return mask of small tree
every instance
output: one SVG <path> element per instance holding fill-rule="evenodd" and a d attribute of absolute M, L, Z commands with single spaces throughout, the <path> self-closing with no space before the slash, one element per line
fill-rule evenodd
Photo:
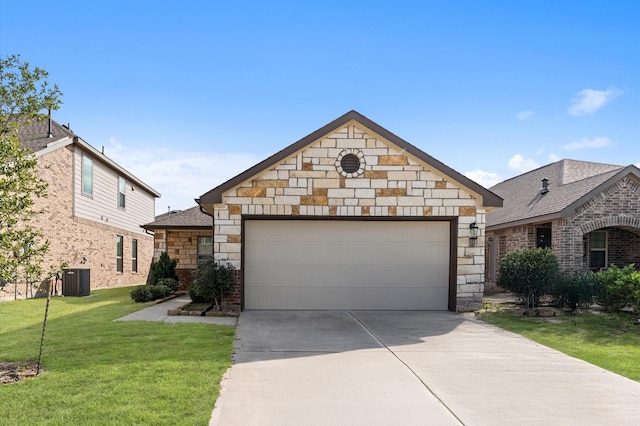
<path fill-rule="evenodd" d="M 177 279 L 175 271 L 177 264 L 177 260 L 171 260 L 167 252 L 162 252 L 157 262 L 153 262 L 150 269 L 150 284 L 156 285 L 161 279 L 170 278 Z"/>
<path fill-rule="evenodd" d="M 224 310 L 226 306 L 226 300 L 229 295 L 233 293 L 236 283 L 235 268 L 230 263 L 221 263 L 216 261 L 210 256 L 199 261 L 196 269 L 193 273 L 194 281 L 189 290 L 189 294 L 194 301 L 199 301 L 207 303 L 213 303 L 218 310 Z"/>
<path fill-rule="evenodd" d="M 559 270 L 557 259 L 550 248 L 537 248 L 535 249 L 523 249 L 514 251 L 508 254 L 500 260 L 497 284 L 513 293 L 522 300 L 527 308 L 533 308 L 537 306 L 542 295 L 549 293 L 556 278 Z"/>
<path fill-rule="evenodd" d="M 24 276 L 27 288 L 31 287 L 42 278 L 42 262 L 48 249 L 48 242 L 44 241 L 42 233 L 30 226 L 30 221 L 36 216 L 44 212 L 35 208 L 36 198 L 47 197 L 47 183 L 37 175 L 37 160 L 34 154 L 23 147 L 19 139 L 19 130 L 32 121 L 45 118 L 44 111 L 58 108 L 61 103 L 60 98 L 61 94 L 57 86 L 49 87 L 47 80 L 48 72 L 39 68 L 31 68 L 29 64 L 21 61 L 19 55 L 12 55 L 5 58 L 0 58 L 0 280 L 17 284 L 20 275 Z"/>

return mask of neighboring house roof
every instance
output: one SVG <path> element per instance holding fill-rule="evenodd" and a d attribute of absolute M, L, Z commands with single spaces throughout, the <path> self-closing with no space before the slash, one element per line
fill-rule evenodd
<path fill-rule="evenodd" d="M 570 217 L 574 215 L 576 208 L 624 176 L 631 173 L 640 179 L 640 170 L 634 166 L 623 166 L 564 159 L 505 181 L 489 189 L 504 199 L 503 208 L 494 210 L 487 213 L 487 231 L 533 222 L 537 223 L 562 217 Z M 541 191 L 542 185 L 542 179 L 548 179 L 548 192 Z"/>
<path fill-rule="evenodd" d="M 155 197 L 160 197 L 160 193 L 158 192 L 118 164 L 96 149 L 77 135 L 66 126 L 61 125 L 53 120 L 34 120 L 19 129 L 18 135 L 21 143 L 38 157 L 65 146 L 70 145 L 75 143 L 93 154 L 93 156 L 118 173 L 124 176 L 130 181 L 151 194 Z M 50 130 L 51 132 L 51 137 L 47 137 Z"/>
<path fill-rule="evenodd" d="M 212 217 L 202 212 L 199 205 L 194 207 L 180 211 L 173 211 L 157 216 L 154 221 L 148 224 L 142 225 L 142 227 L 149 230 L 158 229 L 181 229 L 185 228 L 208 229 L 212 229 Z"/>
<path fill-rule="evenodd" d="M 209 205 L 221 203 L 223 193 L 250 179 L 254 176 L 270 168 L 304 148 L 308 145 L 318 140 L 351 121 L 355 121 L 368 129 L 381 136 L 435 169 L 448 176 L 482 197 L 484 207 L 502 207 L 502 198 L 463 175 L 447 166 L 413 145 L 357 112 L 352 110 L 261 162 L 242 173 L 204 194 L 196 201 L 201 205 Z"/>

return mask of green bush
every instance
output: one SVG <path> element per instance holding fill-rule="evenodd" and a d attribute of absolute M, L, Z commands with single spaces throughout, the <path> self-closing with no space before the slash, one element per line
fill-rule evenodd
<path fill-rule="evenodd" d="M 152 296 L 152 300 L 155 300 L 163 298 L 168 296 L 171 294 L 171 290 L 167 287 L 164 285 L 148 285 L 149 288 Z"/>
<path fill-rule="evenodd" d="M 147 302 L 153 300 L 151 291 L 148 285 L 138 287 L 131 291 L 131 295 L 132 299 L 136 302 L 141 303 Z"/>
<path fill-rule="evenodd" d="M 173 292 L 177 291 L 178 289 L 179 284 L 177 279 L 173 278 L 163 278 L 159 280 L 158 279 L 157 285 L 163 285 L 169 288 L 170 291 Z"/>
<path fill-rule="evenodd" d="M 193 273 L 194 281 L 189 289 L 189 295 L 194 302 L 203 303 L 212 303 L 216 305 L 217 309 L 223 310 L 226 304 L 226 299 L 234 290 L 236 282 L 235 269 L 230 263 L 220 263 L 215 261 L 213 257 L 208 257 L 199 261 L 196 269 Z"/>
<path fill-rule="evenodd" d="M 613 264 L 608 268 L 597 273 L 599 284 L 599 295 L 598 299 L 607 311 L 614 311 L 630 305 L 634 305 L 636 309 L 640 308 L 640 272 L 635 270 L 635 265 L 631 264 L 624 267 L 620 268 Z"/>
<path fill-rule="evenodd" d="M 168 296 L 171 294 L 171 290 L 167 286 L 163 285 L 145 285 L 135 289 L 131 291 L 131 296 L 134 301 L 140 303 L 147 302 L 163 298 Z"/>
<path fill-rule="evenodd" d="M 541 296 L 549 293 L 559 271 L 557 259 L 550 248 L 537 248 L 535 249 L 523 249 L 514 251 L 508 254 L 500 260 L 499 265 L 497 284 L 513 293 L 522 300 L 527 308 L 533 308 L 537 306 Z"/>
<path fill-rule="evenodd" d="M 561 307 L 569 307 L 572 311 L 577 309 L 578 306 L 589 305 L 598 293 L 598 279 L 596 273 L 588 270 L 586 271 L 580 271 L 559 273 L 551 288 L 550 293 L 553 297 L 556 304 Z"/>
<path fill-rule="evenodd" d="M 162 252 L 157 262 L 153 262 L 150 268 L 150 284 L 157 284 L 160 279 L 167 278 L 171 278 L 178 279 L 175 273 L 175 269 L 177 265 L 177 260 L 171 260 L 167 252 Z"/>

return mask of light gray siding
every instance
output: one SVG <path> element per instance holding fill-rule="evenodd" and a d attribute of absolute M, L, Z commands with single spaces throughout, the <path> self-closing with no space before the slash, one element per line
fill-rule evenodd
<path fill-rule="evenodd" d="M 155 212 L 155 196 L 126 178 L 126 197 L 125 208 L 119 208 L 118 203 L 119 192 L 118 187 L 118 177 L 121 176 L 117 171 L 109 167 L 97 157 L 77 146 L 74 152 L 74 216 L 101 223 L 126 230 L 131 232 L 143 234 L 144 230 L 139 226 L 153 221 Z M 93 157 L 93 195 L 89 196 L 82 193 L 82 155 L 87 155 Z"/>

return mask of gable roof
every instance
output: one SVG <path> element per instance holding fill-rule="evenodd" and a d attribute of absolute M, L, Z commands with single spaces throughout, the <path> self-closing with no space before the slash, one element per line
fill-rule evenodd
<path fill-rule="evenodd" d="M 66 126 L 61 125 L 55 121 L 51 119 L 51 129 L 52 137 L 48 138 L 49 124 L 49 120 L 34 120 L 19 129 L 18 136 L 23 146 L 31 151 L 38 157 L 65 146 L 76 144 L 88 151 L 97 159 L 129 180 L 155 197 L 160 197 L 160 193 L 151 187 L 124 168 L 85 141 L 77 135 Z"/>
<path fill-rule="evenodd" d="M 143 228 L 148 230 L 159 229 L 180 229 L 184 228 L 201 229 L 212 229 L 213 224 L 212 217 L 202 212 L 199 206 L 195 206 L 188 209 L 180 211 L 173 211 L 157 216 L 154 221 L 148 224 L 142 225 Z"/>
<path fill-rule="evenodd" d="M 504 208 L 487 212 L 487 230 L 498 229 L 528 223 L 546 221 L 562 217 L 570 217 L 574 215 L 576 208 L 624 176 L 633 174 L 640 179 L 640 170 L 634 166 L 623 166 L 564 159 L 512 178 L 489 188 L 504 199 Z M 541 193 L 542 179 L 548 179 L 548 192 Z"/>
<path fill-rule="evenodd" d="M 53 143 L 69 138 L 78 137 L 67 126 L 63 126 L 51 119 L 51 129 L 52 137 L 48 138 L 49 124 L 49 120 L 33 120 L 28 124 L 20 128 L 18 132 L 18 136 L 22 144 L 33 152 L 36 153 L 45 149 Z"/>
<path fill-rule="evenodd" d="M 353 120 L 366 128 L 391 142 L 430 166 L 453 179 L 474 192 L 482 196 L 483 206 L 488 207 L 502 207 L 502 199 L 497 195 L 439 161 L 413 145 L 401 138 L 354 110 L 352 110 L 322 127 L 245 171 L 204 194 L 197 201 L 201 206 L 222 203 L 222 196 L 225 192 L 250 179 L 254 176 L 272 167 L 314 142 L 320 139 Z"/>

